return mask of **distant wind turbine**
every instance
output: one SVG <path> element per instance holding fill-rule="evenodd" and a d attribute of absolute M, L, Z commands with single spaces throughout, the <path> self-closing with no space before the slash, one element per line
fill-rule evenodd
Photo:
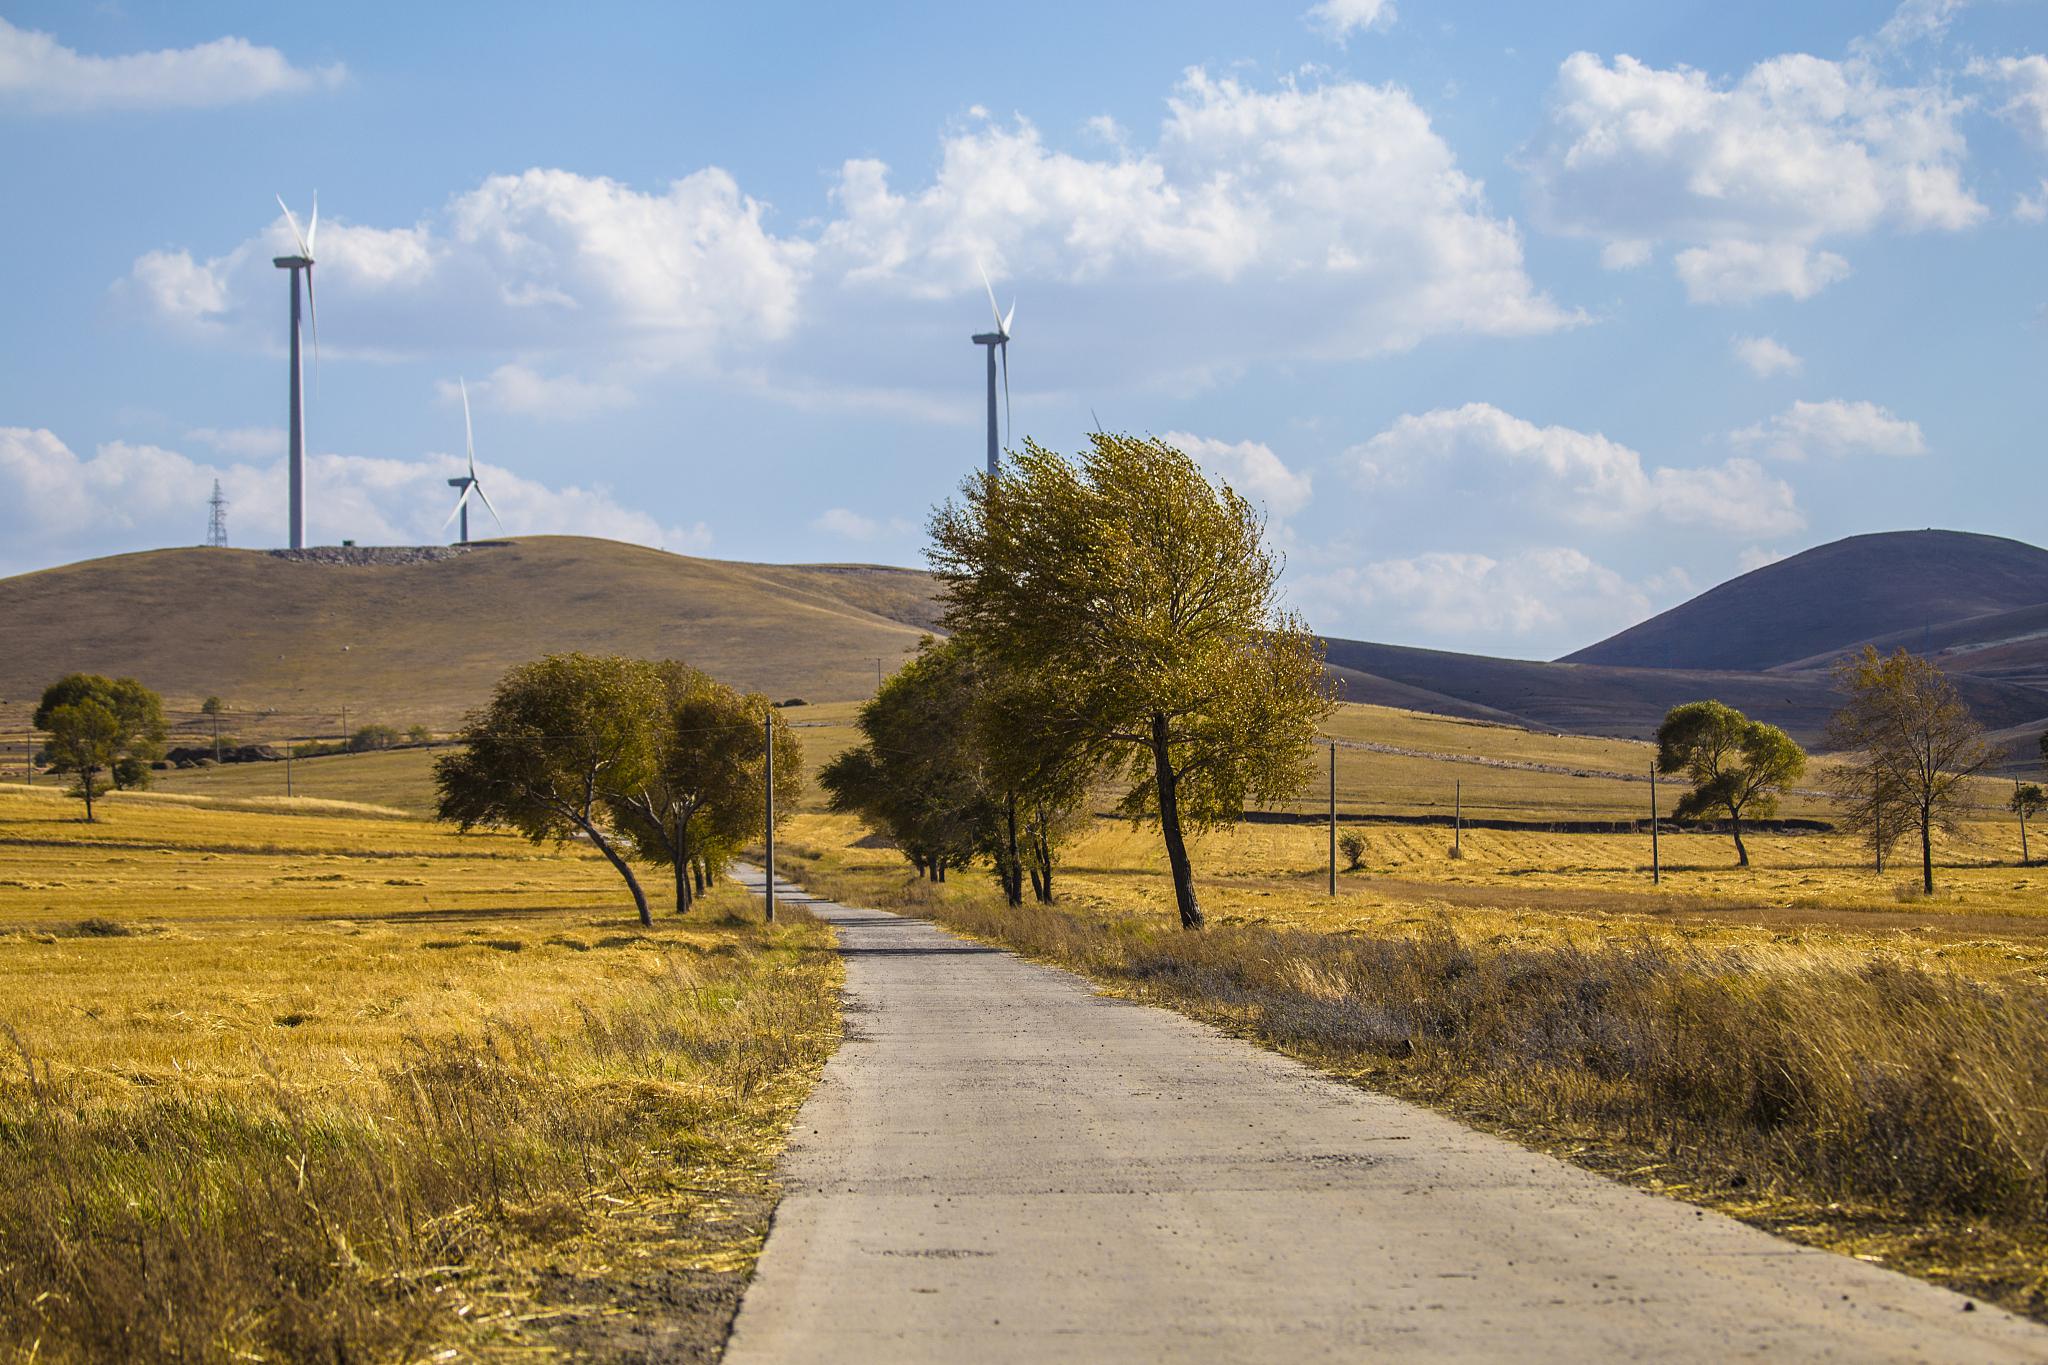
<path fill-rule="evenodd" d="M 307 230 L 302 233 L 296 219 L 279 195 L 278 200 L 299 248 L 298 254 L 274 258 L 274 266 L 291 271 L 289 402 L 289 547 L 303 549 L 305 537 L 305 492 L 304 471 L 305 431 L 301 345 L 300 273 L 304 273 L 306 308 L 311 320 L 316 363 L 318 359 L 317 318 L 313 283 L 314 249 L 318 220 L 317 191 Z"/>
<path fill-rule="evenodd" d="M 502 532 L 502 522 L 481 486 L 475 468 L 473 430 L 465 381 L 459 379 L 464 410 L 467 457 L 467 473 L 463 476 L 446 480 L 449 485 L 461 490 L 455 509 L 444 523 L 444 527 L 460 518 L 460 544 L 469 544 L 468 502 L 472 491 L 481 500 Z"/>
<path fill-rule="evenodd" d="M 1009 394 L 1007 380 L 1007 343 L 1011 338 L 1011 326 L 1015 311 L 1015 300 L 1007 315 L 1000 310 L 986 272 L 977 262 L 996 325 L 996 331 L 973 335 L 972 343 L 986 347 L 988 416 L 987 439 L 987 472 L 992 477 L 997 474 L 1002 448 L 998 438 L 997 393 L 997 352 L 1001 352 L 1003 407 L 1003 436 L 1009 436 Z"/>

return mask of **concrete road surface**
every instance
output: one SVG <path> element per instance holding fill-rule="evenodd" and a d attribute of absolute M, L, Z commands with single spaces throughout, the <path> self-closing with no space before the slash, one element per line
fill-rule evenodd
<path fill-rule="evenodd" d="M 1164 1010 L 1097 996 L 1083 980 L 888 913 L 815 902 L 783 883 L 780 891 L 836 926 L 846 961 L 847 1039 L 799 1116 L 784 1166 L 785 1194 L 728 1347 L 728 1365 L 805 1362 L 1611 1360 L 2048 1361 L 2048 1328 L 1852 1258 L 1795 1246 L 1716 1214 L 1622 1186 L 1403 1102 L 1351 1087 Z"/>

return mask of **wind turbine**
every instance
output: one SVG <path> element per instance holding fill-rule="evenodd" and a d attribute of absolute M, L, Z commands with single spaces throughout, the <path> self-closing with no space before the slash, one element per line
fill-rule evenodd
<path fill-rule="evenodd" d="M 468 502 L 472 491 L 479 497 L 502 533 L 502 523 L 477 477 L 474 456 L 473 430 L 465 381 L 459 379 L 465 416 L 465 427 L 468 467 L 465 476 L 447 479 L 448 484 L 461 490 L 455 509 L 450 515 L 443 528 L 460 517 L 460 544 L 469 544 Z"/>
<path fill-rule="evenodd" d="M 987 355 L 987 389 L 988 411 L 987 446 L 987 472 L 992 477 L 998 473 L 1001 450 L 998 437 L 997 400 L 997 354 L 1000 349 L 1002 357 L 1003 435 L 1008 436 L 1009 396 L 1007 381 L 1007 343 L 1011 336 L 1010 330 L 1015 310 L 1015 301 L 1007 315 L 1000 310 L 985 270 L 977 263 L 991 307 L 996 326 L 996 331 L 972 335 L 972 343 L 985 347 Z"/>
<path fill-rule="evenodd" d="M 317 319 L 313 285 L 314 249 L 318 221 L 317 192 L 307 230 L 302 233 L 296 219 L 279 195 L 278 199 L 299 248 L 298 254 L 274 258 L 274 266 L 291 271 L 289 406 L 289 544 L 291 549 L 303 549 L 305 536 L 304 461 L 305 434 L 301 348 L 300 274 L 304 273 L 306 306 L 312 325 L 316 365 L 318 356 Z"/>

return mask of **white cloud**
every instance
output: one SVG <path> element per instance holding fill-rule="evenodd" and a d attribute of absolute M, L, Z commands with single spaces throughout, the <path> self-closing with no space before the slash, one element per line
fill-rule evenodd
<path fill-rule="evenodd" d="M 232 544 L 273 545 L 282 539 L 286 473 L 282 459 L 214 465 L 160 447 L 112 441 L 82 459 L 49 430 L 0 427 L 0 538 L 10 571 L 93 555 L 167 545 L 196 545 L 203 539 L 212 480 L 219 479 L 230 504 L 228 519 Z M 309 534 L 316 543 L 427 544 L 447 541 L 442 525 L 453 505 L 445 480 L 463 469 L 459 455 L 431 454 L 415 459 L 316 454 L 308 460 Z M 666 525 L 645 510 L 624 506 L 603 488 L 547 484 L 486 463 L 478 469 L 509 534 L 570 534 L 598 536 L 700 554 L 709 548 L 712 534 L 704 524 Z M 472 516 L 472 535 L 496 533 L 487 512 Z M 216 432 L 235 445 L 239 434 Z"/>
<path fill-rule="evenodd" d="M 1809 455 L 1838 456 L 1920 456 L 1928 450 L 1921 428 L 1913 421 L 1898 418 L 1887 409 L 1867 401 L 1827 400 L 1819 403 L 1800 400 L 1770 420 L 1730 433 L 1734 445 L 1778 459 L 1801 460 Z"/>
<path fill-rule="evenodd" d="M 1624 54 L 1607 61 L 1582 51 L 1561 63 L 1547 125 L 1525 162 L 1538 220 L 1556 231 L 1601 242 L 1609 264 L 1637 261 L 1650 244 L 1674 244 L 1679 275 L 1697 302 L 1738 302 L 1779 294 L 1803 299 L 1847 275 L 1849 262 L 1820 243 L 1866 235 L 1884 225 L 1905 231 L 1962 229 L 1982 220 L 1988 212 L 1961 181 L 1966 146 L 1956 121 L 1965 104 L 1935 86 L 1887 85 L 1871 63 L 1786 54 L 1761 63 L 1730 85 L 1688 67 L 1657 69 Z"/>
<path fill-rule="evenodd" d="M 2041 181 L 2040 193 L 2031 196 L 2023 194 L 2017 197 L 2013 211 L 2014 217 L 2021 222 L 2038 223 L 2048 220 L 2048 177 Z"/>
<path fill-rule="evenodd" d="M 1248 440 L 1232 443 L 1179 431 L 1164 432 L 1160 439 L 1191 457 L 1214 477 L 1219 477 L 1251 501 L 1265 506 L 1273 516 L 1284 518 L 1294 515 L 1307 505 L 1313 489 L 1310 475 L 1290 469 L 1265 443 Z"/>
<path fill-rule="evenodd" d="M 1966 6 L 1966 0 L 1902 0 L 1892 16 L 1876 35 L 1875 47 L 1883 49 L 1898 49 L 1916 42 L 1938 39 L 1944 34 L 1956 15 Z M 1874 45 L 1860 41 L 1857 47 L 1868 50 Z"/>
<path fill-rule="evenodd" d="M 499 366 L 484 380 L 471 386 L 473 396 L 509 413 L 551 419 L 572 419 L 615 410 L 631 405 L 635 398 L 630 387 L 617 381 L 584 379 L 571 375 L 548 376 L 517 362 Z M 438 386 L 444 398 L 458 401 L 458 385 L 443 382 Z"/>
<path fill-rule="evenodd" d="M 1354 32 L 1389 28 L 1397 17 L 1394 0 L 1321 0 L 1304 15 L 1305 20 L 1333 40 L 1341 42 Z"/>
<path fill-rule="evenodd" d="M 1345 454 L 1354 472 L 1365 484 L 1401 484 L 1424 472 L 1437 479 L 1451 478 L 1459 466 L 1480 466 L 1478 476 L 1501 496 L 1515 496 L 1500 486 L 1503 469 L 1521 473 L 1529 483 L 1527 497 L 1556 517 L 1585 525 L 1621 525 L 1653 516 L 1668 522 L 1755 535 L 1784 533 L 1804 526 L 1792 488 L 1750 459 L 1737 458 L 1712 467 L 1646 469 L 1639 452 L 1600 435 L 1561 426 L 1540 427 L 1486 403 L 1470 403 L 1460 408 L 1405 415 L 1387 429 Z"/>
<path fill-rule="evenodd" d="M 2001 83 L 2012 92 L 2010 98 L 1998 112 L 2040 146 L 2048 148 L 2048 56 L 2032 54 L 2023 57 L 1971 62 L 1970 74 Z"/>
<path fill-rule="evenodd" d="M 1782 560 L 1786 557 L 1782 551 L 1760 546 L 1751 546 L 1742 551 L 1737 560 L 1739 571 L 1746 573 Z"/>
<path fill-rule="evenodd" d="M 1371 638 L 1455 639 L 1476 634 L 1583 637 L 1604 634 L 1648 616 L 1652 601 L 1646 592 L 1576 549 L 1547 546 L 1498 558 L 1480 553 L 1433 552 L 1405 558 L 1381 560 L 1304 579 L 1296 588 L 1309 614 L 1331 632 L 1352 631 Z"/>
<path fill-rule="evenodd" d="M 62 112 L 113 109 L 167 109 L 212 107 L 339 86 L 347 77 L 341 64 L 314 69 L 297 67 L 275 48 L 254 45 L 240 37 L 226 37 L 192 47 L 106 57 L 82 54 L 61 44 L 50 34 L 19 28 L 0 18 L 0 104 L 12 102 L 43 112 Z"/>
<path fill-rule="evenodd" d="M 1175 87 L 1150 146 L 1088 138 L 1085 155 L 1051 146 L 1027 120 L 973 120 L 942 137 L 933 174 L 905 186 L 880 161 L 848 160 L 832 179 L 828 220 L 778 233 L 766 207 L 715 166 L 651 190 L 558 169 L 492 177 L 409 225 L 364 226 L 332 204 L 319 264 L 323 343 L 335 355 L 414 356 L 485 346 L 525 376 L 550 376 L 557 390 L 534 403 L 605 404 L 679 366 L 792 400 L 855 407 L 866 393 L 880 406 L 954 420 L 934 382 L 983 312 L 978 261 L 1023 302 L 1011 365 L 1038 391 L 1113 383 L 1191 388 L 1253 365 L 1295 358 L 1356 359 L 1412 347 L 1435 336 L 1539 334 L 1580 322 L 1532 285 L 1515 223 L 1496 215 L 1417 103 L 1400 87 L 1302 77 L 1263 90 L 1196 69 Z M 215 256 L 177 248 L 141 256 L 120 287 L 157 318 L 274 347 L 283 280 L 269 262 L 287 240 L 281 217 L 258 235 Z M 1174 346 L 1135 343 L 1131 320 Z"/>
<path fill-rule="evenodd" d="M 811 524 L 818 531 L 852 540 L 863 541 L 875 538 L 883 530 L 880 522 L 847 508 L 833 507 L 814 518 Z"/>
<path fill-rule="evenodd" d="M 1773 338 L 1761 336 L 1753 337 L 1738 336 L 1732 339 L 1732 350 L 1737 359 L 1760 379 L 1780 374 L 1797 374 L 1803 366 L 1803 359 Z"/>

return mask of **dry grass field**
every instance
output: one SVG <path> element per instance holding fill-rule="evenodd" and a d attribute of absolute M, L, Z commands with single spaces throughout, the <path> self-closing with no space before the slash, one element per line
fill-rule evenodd
<path fill-rule="evenodd" d="M 767 929 L 744 894 L 724 888 L 689 918 L 642 931 L 614 874 L 594 855 L 485 834 L 465 836 L 367 805 L 115 795 L 95 826 L 53 789 L 0 790 L 0 1347 L 22 1359 L 414 1359 L 638 1350 L 713 1359 L 766 1226 L 772 1161 L 796 1105 L 836 1040 L 836 966 L 824 927 L 799 916 Z"/>

